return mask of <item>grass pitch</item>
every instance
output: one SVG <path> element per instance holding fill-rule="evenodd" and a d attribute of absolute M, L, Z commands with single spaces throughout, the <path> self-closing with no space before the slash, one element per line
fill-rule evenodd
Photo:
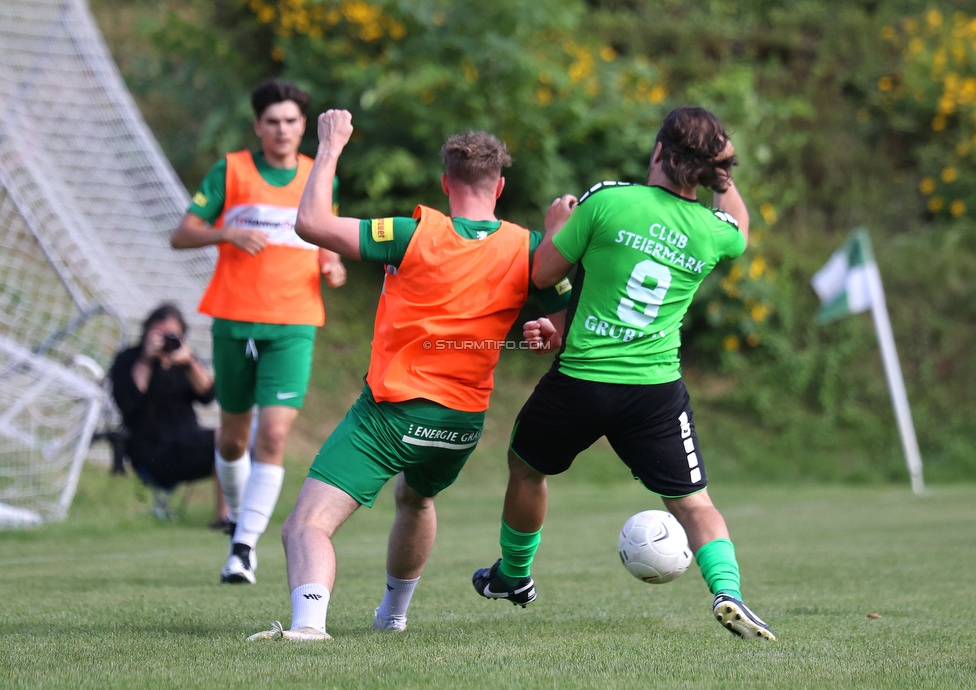
<path fill-rule="evenodd" d="M 779 642 L 735 639 L 711 618 L 709 595 L 695 565 L 674 583 L 646 586 L 624 572 L 615 550 L 617 530 L 631 513 L 661 505 L 633 483 L 584 484 L 560 477 L 552 481 L 550 512 L 534 570 L 540 599 L 525 609 L 477 597 L 469 583 L 472 570 L 495 561 L 503 477 L 467 468 L 458 483 L 438 499 L 439 539 L 411 607 L 406 634 L 373 634 L 369 625 L 382 593 L 386 534 L 392 517 L 392 491 L 385 489 L 375 509 L 358 511 L 336 537 L 339 573 L 327 625 L 335 639 L 327 643 L 245 643 L 245 637 L 279 618 L 287 627 L 291 615 L 279 532 L 305 471 L 291 466 L 278 511 L 261 544 L 257 586 L 220 586 L 217 574 L 226 554 L 226 537 L 205 529 L 209 492 L 202 486 L 191 495 L 179 523 L 161 523 L 149 514 L 148 497 L 131 478 L 109 478 L 103 469 L 86 468 L 71 516 L 65 523 L 28 531 L 0 533 L 0 685 L 5 688 L 247 688 L 266 687 L 633 688 L 959 688 L 976 686 L 976 600 L 973 595 L 976 563 L 976 486 L 937 487 L 917 498 L 904 486 L 879 488 L 715 486 L 711 494 L 729 523 L 742 569 L 745 601 L 772 626 Z"/>

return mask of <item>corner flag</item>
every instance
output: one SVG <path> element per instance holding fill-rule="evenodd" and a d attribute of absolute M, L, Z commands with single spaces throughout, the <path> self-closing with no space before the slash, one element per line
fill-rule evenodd
<path fill-rule="evenodd" d="M 921 459 L 887 310 L 883 288 L 866 229 L 862 227 L 853 231 L 843 246 L 832 254 L 825 265 L 812 277 L 812 285 L 821 301 L 821 307 L 815 318 L 818 323 L 825 324 L 847 315 L 871 310 L 886 375 L 913 490 L 917 495 L 924 491 Z"/>
<path fill-rule="evenodd" d="M 880 283 L 867 232 L 864 228 L 857 228 L 849 237 L 843 246 L 833 254 L 825 265 L 812 277 L 812 285 L 821 301 L 822 305 L 815 318 L 819 324 L 825 324 L 847 315 L 864 312 L 872 307 L 871 281 L 876 277 Z"/>

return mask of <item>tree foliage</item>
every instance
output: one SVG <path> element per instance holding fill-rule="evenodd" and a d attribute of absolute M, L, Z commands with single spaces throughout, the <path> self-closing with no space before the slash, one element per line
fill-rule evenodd
<path fill-rule="evenodd" d="M 488 3 L 471 1 L 375 2 L 348 0 L 332 3 L 252 1 L 247 4 L 259 19 L 269 23 L 277 37 L 275 51 L 285 61 L 284 75 L 308 86 L 321 106 L 351 109 L 358 134 L 340 172 L 356 187 L 349 210 L 369 214 L 404 212 L 413 202 L 429 199 L 440 175 L 439 146 L 449 134 L 468 129 L 488 129 L 507 141 L 516 163 L 506 174 L 510 184 L 499 209 L 514 219 L 538 225 L 540 209 L 565 190 L 580 191 L 599 178 L 621 175 L 621 161 L 627 176 L 640 181 L 666 93 L 655 68 L 646 60 L 619 60 L 614 51 L 583 31 L 584 7 L 578 3 L 547 0 L 531 3 L 507 0 Z"/>
<path fill-rule="evenodd" d="M 957 11 L 948 16 L 933 6 L 919 16 L 909 16 L 882 28 L 881 37 L 885 45 L 898 52 L 891 72 L 880 76 L 877 83 L 879 105 L 898 134 L 915 142 L 904 142 L 918 152 L 918 168 L 915 172 L 919 191 L 926 197 L 925 209 L 934 217 L 947 218 L 976 217 L 976 57 L 976 14 Z"/>
<path fill-rule="evenodd" d="M 686 323 L 687 362 L 776 383 L 741 386 L 722 399 L 800 447 L 811 442 L 794 422 L 797 407 L 822 414 L 825 429 L 857 428 L 896 469 L 900 452 L 891 430 L 887 394 L 869 321 L 855 319 L 827 329 L 811 326 L 815 302 L 808 280 L 855 225 L 870 228 L 887 290 L 910 396 L 926 403 L 915 408 L 921 442 L 958 461 L 959 453 L 941 438 L 976 439 L 958 413 L 976 379 L 962 364 L 976 343 L 976 260 L 976 16 L 964 0 L 892 0 L 710 0 L 706 2 L 619 0 L 162 0 L 92 0 L 132 91 L 187 186 L 193 189 L 218 153 L 256 143 L 250 137 L 249 89 L 263 77 L 276 74 L 299 83 L 314 96 L 305 152 L 315 152 L 314 115 L 330 106 L 351 109 L 357 133 L 340 165 L 342 212 L 363 218 L 408 213 L 416 203 L 441 204 L 439 146 L 448 133 L 485 128 L 505 138 L 515 159 L 499 209 L 503 216 L 537 228 L 551 199 L 565 192 L 579 193 L 600 179 L 643 180 L 656 129 L 667 110 L 686 102 L 709 107 L 726 122 L 741 162 L 735 176 L 752 214 L 752 241 L 746 255 L 722 268 L 704 284 Z"/>

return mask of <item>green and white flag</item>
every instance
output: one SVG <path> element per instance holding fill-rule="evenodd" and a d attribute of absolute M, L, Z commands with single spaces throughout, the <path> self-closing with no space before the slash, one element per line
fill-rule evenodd
<path fill-rule="evenodd" d="M 859 313 L 870 309 L 878 338 L 879 346 L 913 490 L 918 495 L 924 491 L 922 463 L 888 313 L 879 271 L 874 259 L 867 230 L 858 227 L 851 234 L 845 243 L 812 278 L 812 286 L 822 302 L 815 321 L 824 324 L 850 314 Z"/>
<path fill-rule="evenodd" d="M 850 314 L 861 313 L 871 308 L 877 299 L 875 291 L 880 282 L 867 231 L 863 228 L 858 228 L 851 233 L 844 245 L 833 254 L 828 261 L 813 277 L 811 283 L 821 302 L 821 307 L 816 316 L 816 321 L 821 325 Z"/>

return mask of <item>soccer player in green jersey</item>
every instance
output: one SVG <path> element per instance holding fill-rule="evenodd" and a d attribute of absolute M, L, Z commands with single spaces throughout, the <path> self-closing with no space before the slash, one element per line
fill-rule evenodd
<path fill-rule="evenodd" d="M 476 570 L 472 582 L 480 595 L 525 606 L 537 597 L 529 570 L 539 545 L 547 504 L 547 476 L 565 472 L 578 454 L 604 435 L 635 477 L 660 498 L 685 529 L 703 577 L 714 596 L 713 615 L 736 636 L 775 639 L 768 626 L 743 604 L 738 566 L 726 523 L 708 495 L 705 470 L 687 392 L 681 378 L 679 355 L 681 322 L 699 285 L 720 260 L 741 256 L 747 244 L 749 215 L 730 173 L 736 162 L 733 146 L 720 121 L 704 108 L 680 107 L 669 113 L 657 135 L 646 186 L 608 181 L 593 186 L 578 200 L 568 195 L 555 200 L 546 216 L 546 236 L 538 252 L 531 277 L 538 288 L 553 284 L 578 265 L 562 350 L 517 417 L 508 456 L 510 477 L 504 504 L 500 541 L 502 556 L 492 567 Z M 543 318 L 526 326 L 526 334 L 539 341 L 559 340 L 558 329 Z M 706 208 L 696 200 L 699 185 L 713 189 L 715 209 Z"/>

